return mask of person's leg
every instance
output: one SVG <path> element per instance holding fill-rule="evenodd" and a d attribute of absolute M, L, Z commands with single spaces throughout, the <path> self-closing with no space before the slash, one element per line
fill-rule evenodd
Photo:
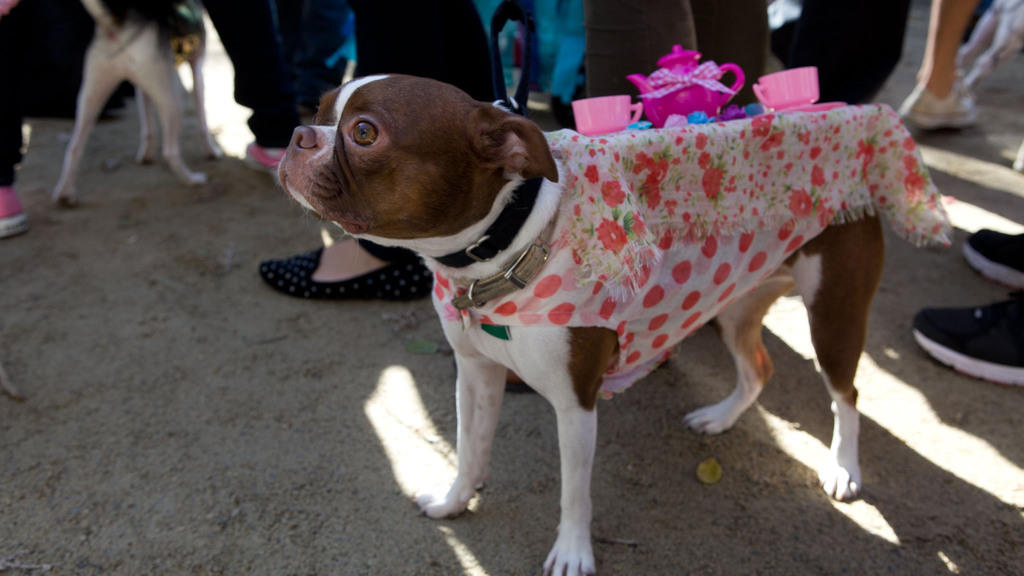
<path fill-rule="evenodd" d="M 347 61 L 343 58 L 331 64 L 327 61 L 342 47 L 346 39 L 343 33 L 350 11 L 346 0 L 306 0 L 301 22 L 301 39 L 297 46 L 294 59 L 296 92 L 299 103 L 304 106 L 315 109 L 321 95 L 337 86 L 343 78 Z"/>
<path fill-rule="evenodd" d="M 479 100 L 492 100 L 489 49 L 483 24 L 471 0 L 408 0 L 388 2 L 377 0 L 351 0 L 350 5 L 355 15 L 356 40 L 358 57 L 356 75 L 361 76 L 383 73 L 399 73 L 431 78 L 453 84 Z"/>
<path fill-rule="evenodd" d="M 836 101 L 856 104 L 870 101 L 881 88 L 900 60 L 910 5 L 910 0 L 869 0 L 865 3 L 836 2 L 832 0 L 805 0 L 800 18 L 794 28 L 792 39 L 785 52 L 778 55 L 786 68 L 813 66 L 818 67 L 820 102 Z"/>
<path fill-rule="evenodd" d="M 697 37 L 697 49 L 701 52 L 703 61 L 712 60 L 719 64 L 735 63 L 743 70 L 746 80 L 744 86 L 731 102 L 737 104 L 748 104 L 756 101 L 751 87 L 764 72 L 768 47 L 768 36 L 769 32 L 765 2 L 761 0 L 691 0 L 694 25 Z"/>
<path fill-rule="evenodd" d="M 19 86 L 22 75 L 22 58 L 0 57 L 0 79 L 2 79 L 4 93 L 0 98 L 0 186 L 10 186 L 14 184 L 15 167 L 22 160 L 22 117 Z M 25 26 L 21 20 L 25 9 L 18 5 L 8 14 L 0 17 L 0 54 L 16 54 L 20 52 L 18 44 L 19 30 Z"/>
<path fill-rule="evenodd" d="M 293 77 L 297 74 L 294 68 L 297 61 L 297 55 L 305 37 L 305 32 L 302 28 L 303 24 L 303 18 L 309 0 L 275 0 L 273 5 L 278 34 L 280 39 L 281 53 L 285 63 Z"/>
<path fill-rule="evenodd" d="M 945 98 L 953 88 L 956 77 L 956 55 L 965 32 L 979 0 L 932 0 L 929 28 L 924 57 L 917 77 L 918 83 L 923 85 L 936 97 Z"/>
<path fill-rule="evenodd" d="M 4 93 L 0 95 L 0 238 L 5 238 L 25 231 L 28 227 L 27 218 L 13 186 L 15 179 L 15 168 L 22 158 L 22 111 L 19 92 L 17 87 L 22 85 L 23 71 L 21 58 L 0 57 L 0 77 L 3 81 L 4 87 L 0 89 Z M 24 8 L 14 7 L 10 12 L 0 17 L 0 54 L 18 54 L 19 48 L 20 30 L 24 30 L 23 16 Z"/>
<path fill-rule="evenodd" d="M 248 122 L 259 146 L 274 149 L 287 147 L 293 131 L 299 123 L 294 92 L 288 68 L 282 56 L 271 5 L 268 0 L 252 0 L 244 3 L 227 0 L 205 0 L 204 5 L 231 60 L 235 71 L 235 98 L 238 103 L 252 109 L 253 113 Z"/>
<path fill-rule="evenodd" d="M 696 49 L 697 41 L 689 0 L 652 0 L 648 2 L 630 2 L 626 0 L 584 0 L 584 23 L 586 35 L 585 63 L 586 75 L 586 92 L 588 97 L 636 93 L 636 89 L 625 77 L 631 73 L 647 74 L 656 69 L 658 59 L 671 52 L 673 45 L 679 44 L 688 49 Z"/>
<path fill-rule="evenodd" d="M 957 77 L 956 62 L 957 53 L 962 39 L 979 0 L 933 0 L 924 57 L 919 70 L 915 89 L 902 104 L 899 111 L 901 116 L 922 129 L 949 128 L 960 128 L 972 125 L 976 119 L 973 97 Z"/>
<path fill-rule="evenodd" d="M 467 0 L 451 1 L 438 2 L 441 16 L 441 26 L 442 56 L 445 66 L 441 79 L 460 88 L 477 100 L 490 102 L 497 98 L 492 86 L 492 72 L 488 37 L 480 16 L 473 2 Z"/>

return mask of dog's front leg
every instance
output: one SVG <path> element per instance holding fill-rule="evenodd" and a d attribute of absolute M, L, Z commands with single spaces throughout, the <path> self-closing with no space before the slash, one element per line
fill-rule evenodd
<path fill-rule="evenodd" d="M 838 500 L 849 500 L 859 493 L 862 483 L 859 465 L 859 413 L 853 404 L 839 394 L 835 393 L 829 385 L 834 400 L 831 406 L 834 417 L 834 426 L 829 458 L 819 471 L 819 480 L 825 492 Z"/>
<path fill-rule="evenodd" d="M 597 424 L 596 409 L 586 410 L 573 398 L 561 406 L 555 403 L 561 465 L 561 517 L 558 529 L 558 537 L 544 564 L 544 573 L 559 576 L 576 576 L 595 573 L 595 562 L 592 549 L 590 528 L 592 516 L 592 506 L 590 493 L 591 475 L 595 451 Z"/>
<path fill-rule="evenodd" d="M 180 87 L 172 65 L 168 63 L 166 69 L 154 70 L 153 74 L 145 78 L 146 85 L 141 87 L 147 90 L 147 96 L 151 99 L 160 119 L 162 130 L 162 156 L 174 174 L 185 184 L 193 186 L 204 184 L 208 181 L 205 174 L 191 171 L 183 162 L 180 149 L 180 134 L 182 123 L 182 104 L 179 91 Z"/>
<path fill-rule="evenodd" d="M 456 390 L 457 420 L 457 451 L 458 469 L 456 478 L 446 494 L 421 494 L 417 500 L 422 512 L 433 519 L 458 515 L 465 510 L 470 500 L 486 478 L 488 464 L 504 391 L 505 366 L 478 355 L 469 357 L 456 352 L 457 375 Z"/>

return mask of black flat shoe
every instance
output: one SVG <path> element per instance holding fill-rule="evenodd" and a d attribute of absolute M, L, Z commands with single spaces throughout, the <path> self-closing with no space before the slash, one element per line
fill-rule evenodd
<path fill-rule="evenodd" d="M 270 260 L 260 263 L 259 275 L 270 287 L 282 293 L 299 298 L 336 300 L 357 299 L 375 299 L 391 301 L 404 301 L 418 299 L 428 296 L 432 287 L 433 276 L 421 262 L 391 264 L 352 279 L 334 282 L 318 282 L 311 278 L 318 265 L 323 249 L 313 251 L 282 260 Z"/>

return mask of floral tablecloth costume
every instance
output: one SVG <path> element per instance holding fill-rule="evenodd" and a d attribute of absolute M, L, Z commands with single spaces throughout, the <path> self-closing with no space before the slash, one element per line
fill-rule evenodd
<path fill-rule="evenodd" d="M 732 300 L 746 293 L 796 250 L 829 226 L 881 212 L 899 235 L 915 243 L 948 243 L 950 226 L 940 199 L 909 133 L 889 106 L 847 106 L 821 113 L 766 114 L 749 119 L 657 130 L 629 131 L 590 139 L 568 129 L 548 134 L 549 146 L 564 168 L 560 181 L 564 187 L 548 262 L 535 280 L 514 294 L 460 314 L 449 303 L 459 287 L 439 273 L 435 282 L 434 299 L 445 320 L 502 325 L 602 326 L 618 331 L 620 348 L 618 360 L 606 375 L 602 390 L 608 395 L 626 388 L 669 355 L 671 346 L 707 322 Z"/>

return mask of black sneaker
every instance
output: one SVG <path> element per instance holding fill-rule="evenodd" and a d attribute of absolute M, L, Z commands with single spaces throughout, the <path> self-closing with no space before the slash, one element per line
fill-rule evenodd
<path fill-rule="evenodd" d="M 970 236 L 964 244 L 963 251 L 968 263 L 985 277 L 1015 288 L 1024 289 L 1024 234 L 1016 235 L 1011 235 L 998 232 L 992 230 L 982 229 Z"/>
<path fill-rule="evenodd" d="M 1011 293 L 1011 300 L 973 308 L 926 308 L 917 313 L 913 322 L 914 336 L 919 345 L 938 361 L 968 375 L 1008 385 L 1024 385 L 1024 291 Z"/>

